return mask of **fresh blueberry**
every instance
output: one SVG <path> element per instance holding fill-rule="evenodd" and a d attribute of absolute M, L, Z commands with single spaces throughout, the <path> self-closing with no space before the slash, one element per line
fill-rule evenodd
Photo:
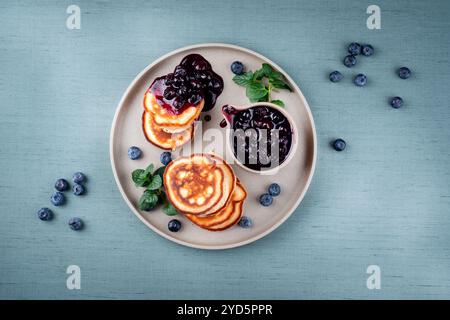
<path fill-rule="evenodd" d="M 343 79 L 343 75 L 338 71 L 334 71 L 330 73 L 329 78 L 331 82 L 338 82 L 342 80 Z"/>
<path fill-rule="evenodd" d="M 58 179 L 55 183 L 55 189 L 62 192 L 68 190 L 69 186 L 67 180 L 63 179 Z"/>
<path fill-rule="evenodd" d="M 52 195 L 50 201 L 51 199 L 52 204 L 56 206 L 60 206 L 60 205 L 64 204 L 65 200 L 65 198 L 64 194 L 58 191 L 59 192 L 56 192 Z"/>
<path fill-rule="evenodd" d="M 353 55 L 348 55 L 344 58 L 343 62 L 346 67 L 350 68 L 354 66 L 355 65 L 357 61 L 355 56 Z"/>
<path fill-rule="evenodd" d="M 169 221 L 168 226 L 169 231 L 174 232 L 178 232 L 181 228 L 181 222 L 179 220 L 175 219 Z"/>
<path fill-rule="evenodd" d="M 251 219 L 250 218 L 246 216 L 242 216 L 242 217 L 238 223 L 239 226 L 243 228 L 248 228 L 252 227 L 253 223 Z"/>
<path fill-rule="evenodd" d="M 131 146 L 128 150 L 128 156 L 131 160 L 135 160 L 140 158 L 142 154 L 142 152 L 139 148 L 135 146 Z"/>
<path fill-rule="evenodd" d="M 409 68 L 405 67 L 402 67 L 398 69 L 398 76 L 402 79 L 406 79 L 410 77 L 411 76 L 411 72 Z"/>
<path fill-rule="evenodd" d="M 172 156 L 170 152 L 163 152 L 162 154 L 161 152 L 160 158 L 160 162 L 164 165 L 168 165 L 172 160 Z"/>
<path fill-rule="evenodd" d="M 239 61 L 234 61 L 231 65 L 231 70 L 234 74 L 239 75 L 243 74 L 244 72 L 244 65 Z"/>
<path fill-rule="evenodd" d="M 48 208 L 45 207 L 40 209 L 39 210 L 37 214 L 39 219 L 45 221 L 51 220 L 53 217 L 53 212 Z"/>
<path fill-rule="evenodd" d="M 361 53 L 361 45 L 359 43 L 353 42 L 354 43 L 350 43 L 348 47 L 348 52 L 352 55 L 357 55 Z"/>
<path fill-rule="evenodd" d="M 78 217 L 74 217 L 70 219 L 68 223 L 71 229 L 77 231 L 81 230 L 82 229 L 84 225 L 83 221 L 79 218 Z"/>
<path fill-rule="evenodd" d="M 332 145 L 333 145 L 333 148 L 337 151 L 343 151 L 346 147 L 346 142 L 342 139 L 339 138 L 334 141 Z"/>
<path fill-rule="evenodd" d="M 367 56 L 372 56 L 374 53 L 374 49 L 371 45 L 367 44 L 362 46 L 361 51 L 362 55 Z"/>
<path fill-rule="evenodd" d="M 73 194 L 77 196 L 83 195 L 85 192 L 85 187 L 83 185 L 79 184 L 74 184 L 73 189 Z"/>
<path fill-rule="evenodd" d="M 273 183 L 269 185 L 268 189 L 268 193 L 272 196 L 278 196 L 281 192 L 281 188 L 278 183 Z"/>
<path fill-rule="evenodd" d="M 74 173 L 72 179 L 74 183 L 80 184 L 85 182 L 86 181 L 86 177 L 83 173 L 79 172 L 75 172 L 77 173 Z"/>
<path fill-rule="evenodd" d="M 357 86 L 361 87 L 366 85 L 367 83 L 367 77 L 363 74 L 359 74 L 355 76 L 354 80 L 354 84 Z"/>
<path fill-rule="evenodd" d="M 262 194 L 259 199 L 261 205 L 265 206 L 269 206 L 271 205 L 273 201 L 273 197 L 270 194 L 266 193 L 267 194 Z"/>
<path fill-rule="evenodd" d="M 392 107 L 397 109 L 398 108 L 402 107 L 403 105 L 403 99 L 400 97 L 393 97 L 391 101 L 391 105 Z"/>

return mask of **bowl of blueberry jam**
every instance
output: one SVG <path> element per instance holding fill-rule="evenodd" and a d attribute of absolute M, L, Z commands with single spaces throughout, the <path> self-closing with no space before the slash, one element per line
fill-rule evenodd
<path fill-rule="evenodd" d="M 295 123 L 292 118 L 285 109 L 274 104 L 266 102 L 260 102 L 243 107 L 226 105 L 222 107 L 222 112 L 228 128 L 228 134 L 227 145 L 230 153 L 234 158 L 235 163 L 246 170 L 254 173 L 265 174 L 271 174 L 285 166 L 294 156 L 298 141 L 298 131 Z"/>

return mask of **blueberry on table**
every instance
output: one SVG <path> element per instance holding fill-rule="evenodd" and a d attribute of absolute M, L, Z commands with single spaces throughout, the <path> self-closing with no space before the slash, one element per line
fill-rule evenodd
<path fill-rule="evenodd" d="M 334 141 L 332 145 L 333 145 L 333 148 L 337 151 L 343 151 L 346 147 L 346 142 L 342 139 L 339 138 Z"/>
<path fill-rule="evenodd" d="M 60 205 L 64 204 L 65 200 L 65 198 L 64 194 L 58 191 L 51 196 L 51 203 L 56 206 L 60 206 Z"/>
<path fill-rule="evenodd" d="M 135 160 L 140 158 L 142 154 L 142 152 L 139 148 L 135 146 L 131 146 L 128 150 L 128 156 L 131 160 Z"/>
<path fill-rule="evenodd" d="M 331 82 L 338 82 L 342 80 L 343 79 L 343 75 L 338 71 L 334 71 L 329 74 L 329 78 Z"/>
<path fill-rule="evenodd" d="M 170 152 L 163 152 L 162 154 L 161 152 L 160 158 L 160 162 L 164 165 L 165 165 L 169 164 L 172 160 L 172 156 Z"/>
<path fill-rule="evenodd" d="M 259 199 L 260 204 L 264 206 L 269 206 L 271 205 L 273 201 L 273 197 L 270 194 L 266 193 L 267 194 L 262 194 Z"/>
<path fill-rule="evenodd" d="M 402 79 L 406 79 L 410 77 L 411 76 L 411 72 L 409 68 L 405 67 L 402 67 L 398 69 L 398 76 Z"/>
<path fill-rule="evenodd" d="M 74 173 L 72 179 L 74 183 L 80 184 L 85 182 L 86 181 L 86 177 L 83 173 L 79 172 L 75 172 L 77 173 Z"/>
<path fill-rule="evenodd" d="M 85 187 L 83 185 L 79 184 L 74 184 L 73 189 L 73 194 L 77 196 L 79 196 L 85 193 Z"/>
<path fill-rule="evenodd" d="M 44 208 L 39 209 L 37 214 L 39 219 L 44 221 L 48 221 L 52 219 L 53 217 L 53 212 L 48 208 L 44 207 Z"/>
<path fill-rule="evenodd" d="M 175 219 L 169 221 L 168 226 L 169 231 L 174 232 L 178 232 L 181 228 L 181 222 L 179 220 Z"/>
<path fill-rule="evenodd" d="M 367 83 L 367 77 L 363 74 L 359 74 L 355 76 L 354 80 L 354 84 L 357 86 L 361 87 L 366 85 Z"/>
<path fill-rule="evenodd" d="M 277 183 L 273 183 L 269 185 L 268 189 L 268 193 L 272 196 L 278 196 L 281 192 L 281 188 Z"/>
<path fill-rule="evenodd" d="M 231 65 L 231 70 L 234 74 L 238 75 L 242 75 L 244 72 L 244 65 L 239 61 L 234 61 Z"/>
<path fill-rule="evenodd" d="M 62 192 L 68 190 L 69 186 L 67 180 L 63 179 L 58 179 L 55 183 L 55 189 Z"/>
<path fill-rule="evenodd" d="M 239 220 L 238 225 L 243 228 L 248 228 L 252 227 L 253 223 L 251 219 L 250 218 L 246 216 L 241 216 L 243 217 Z"/>
<path fill-rule="evenodd" d="M 82 229 L 84 225 L 83 221 L 79 218 L 78 217 L 74 217 L 70 219 L 68 223 L 70 228 L 75 231 L 78 231 Z"/>
<path fill-rule="evenodd" d="M 374 53 L 374 49 L 371 45 L 367 44 L 366 44 L 362 46 L 361 51 L 362 55 L 367 56 L 372 56 Z"/>
<path fill-rule="evenodd" d="M 344 65 L 349 68 L 353 67 L 356 63 L 357 61 L 355 56 L 353 55 L 348 55 L 344 58 L 343 63 Z"/>
<path fill-rule="evenodd" d="M 398 108 L 402 107 L 403 105 L 403 99 L 400 97 L 393 97 L 391 101 L 391 105 L 392 107 L 397 109 Z"/>
<path fill-rule="evenodd" d="M 348 52 L 352 55 L 357 55 L 361 53 L 361 45 L 359 43 L 353 42 L 354 43 L 350 43 L 348 47 Z"/>

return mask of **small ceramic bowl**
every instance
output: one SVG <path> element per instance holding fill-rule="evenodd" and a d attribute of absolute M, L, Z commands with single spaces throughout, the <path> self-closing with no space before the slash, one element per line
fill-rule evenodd
<path fill-rule="evenodd" d="M 223 114 L 226 122 L 229 129 L 228 134 L 226 141 L 228 152 L 232 157 L 234 162 L 239 166 L 247 171 L 258 174 L 262 174 L 267 175 L 273 174 L 287 165 L 293 157 L 296 151 L 298 143 L 298 130 L 296 124 L 293 119 L 287 111 L 283 108 L 279 106 L 272 103 L 266 102 L 260 102 L 242 106 L 232 106 L 236 111 L 240 111 L 254 107 L 261 106 L 265 106 L 269 108 L 275 109 L 285 116 L 289 123 L 292 131 L 291 143 L 291 147 L 285 159 L 282 163 L 275 167 L 271 168 L 262 168 L 261 170 L 257 170 L 249 168 L 239 161 L 234 153 L 233 149 L 232 136 L 232 124 L 229 116 L 227 117 L 223 111 Z"/>

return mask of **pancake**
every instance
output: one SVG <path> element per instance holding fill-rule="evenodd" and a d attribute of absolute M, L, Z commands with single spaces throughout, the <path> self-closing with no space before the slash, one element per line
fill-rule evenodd
<path fill-rule="evenodd" d="M 231 167 L 217 156 L 206 154 L 194 154 L 187 157 L 181 157 L 172 161 L 166 168 L 164 175 L 164 184 L 166 191 L 167 198 L 176 209 L 181 213 L 204 216 L 215 213 L 225 207 L 228 203 L 235 188 L 236 182 L 236 178 Z"/>
<path fill-rule="evenodd" d="M 189 106 L 183 110 L 180 114 L 174 114 L 159 105 L 154 95 L 149 91 L 147 91 L 144 97 L 144 109 L 149 112 L 153 115 L 154 122 L 163 130 L 171 133 L 175 133 L 180 132 L 186 130 L 191 126 L 192 122 L 196 120 L 199 116 L 201 112 L 204 105 L 204 99 L 201 100 L 197 105 Z"/>
<path fill-rule="evenodd" d="M 175 133 L 169 133 L 163 130 L 155 123 L 151 113 L 143 111 L 142 120 L 142 126 L 146 139 L 157 147 L 168 150 L 173 150 L 191 140 L 193 136 L 194 130 L 193 123 L 185 130 L 181 132 Z"/>
<path fill-rule="evenodd" d="M 222 231 L 231 227 L 238 223 L 242 216 L 243 212 L 243 205 L 244 201 L 240 201 L 242 202 L 238 202 L 234 203 L 233 210 L 231 217 L 226 221 L 220 224 L 215 225 L 206 229 L 210 230 L 211 231 Z"/>
<path fill-rule="evenodd" d="M 222 209 L 227 205 L 231 198 L 235 189 L 236 185 L 237 178 L 236 178 L 233 170 L 223 159 L 218 156 L 213 154 L 209 154 L 209 156 L 217 163 L 219 168 L 223 171 L 225 178 L 224 182 L 222 186 L 222 192 L 228 197 L 224 197 L 210 209 L 205 212 L 200 215 L 202 216 L 208 216 L 216 213 Z"/>
<path fill-rule="evenodd" d="M 247 195 L 245 190 L 241 183 L 238 180 L 234 191 L 230 201 L 225 208 L 222 209 L 215 214 L 204 217 L 194 216 L 196 215 L 184 214 L 190 221 L 199 226 L 206 229 L 210 229 L 214 227 L 220 229 L 227 228 L 233 225 L 237 215 L 240 217 L 240 213 L 238 213 L 242 211 L 242 204 L 245 199 Z"/>

